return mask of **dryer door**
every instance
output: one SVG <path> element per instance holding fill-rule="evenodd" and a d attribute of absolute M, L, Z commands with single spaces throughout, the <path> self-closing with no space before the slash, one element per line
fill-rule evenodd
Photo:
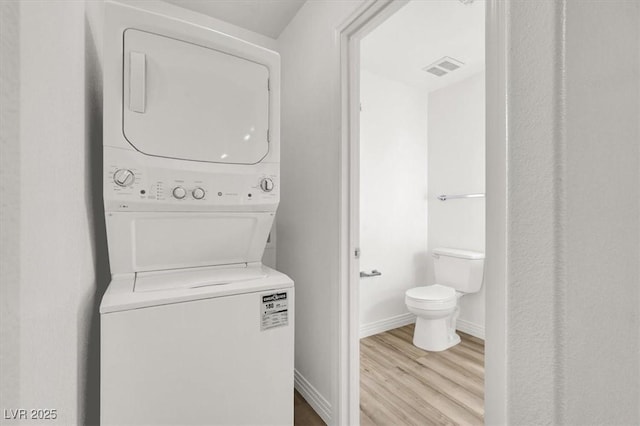
<path fill-rule="evenodd" d="M 129 28 L 124 34 L 123 103 L 123 134 L 133 147 L 146 155 L 207 162 L 241 164 L 256 164 L 268 154 L 269 92 L 268 85 L 269 71 L 266 66 L 220 51 L 176 39 Z"/>

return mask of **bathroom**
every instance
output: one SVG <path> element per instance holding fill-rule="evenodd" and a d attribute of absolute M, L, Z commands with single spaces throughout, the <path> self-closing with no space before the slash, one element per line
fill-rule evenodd
<path fill-rule="evenodd" d="M 411 1 L 366 35 L 361 42 L 360 117 L 360 272 L 359 303 L 361 350 L 361 419 L 371 418 L 372 423 L 390 422 L 374 408 L 368 411 L 366 401 L 376 401 L 376 382 L 385 377 L 402 393 L 402 380 L 394 381 L 394 370 L 387 378 L 380 372 L 385 367 L 368 358 L 387 345 L 395 346 L 379 334 L 393 329 L 398 352 L 409 350 L 406 354 L 387 353 L 388 357 L 399 356 L 398 364 L 426 354 L 407 349 L 398 339 L 410 340 L 416 316 L 407 309 L 405 294 L 409 289 L 437 284 L 433 263 L 440 257 L 434 250 L 448 248 L 471 251 L 483 257 L 485 249 L 485 143 L 484 2 L 478 1 L 472 3 Z M 483 370 L 485 289 L 484 282 L 480 290 L 460 297 L 456 328 L 471 351 L 461 355 L 482 360 L 471 367 L 469 374 L 481 382 Z M 470 393 L 467 399 L 470 416 L 454 418 L 455 421 L 482 422 L 482 392 Z M 455 366 L 465 372 L 469 365 Z M 369 373 L 376 368 L 383 376 Z M 434 420 L 417 417 L 416 422 Z M 409 365 L 419 368 L 422 364 L 416 362 Z"/>

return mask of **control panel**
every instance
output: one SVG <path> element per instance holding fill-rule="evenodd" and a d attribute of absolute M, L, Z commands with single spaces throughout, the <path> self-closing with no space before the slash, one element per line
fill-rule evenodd
<path fill-rule="evenodd" d="M 279 182 L 277 173 L 278 165 L 268 163 L 257 166 L 231 166 L 225 165 L 223 169 L 209 171 L 176 169 L 170 168 L 171 162 L 166 160 L 158 160 L 159 163 L 167 163 L 168 167 L 160 165 L 152 165 L 144 167 L 137 163 L 134 158 L 123 152 L 111 161 L 105 157 L 105 209 L 112 211 L 181 211 L 194 210 L 198 211 L 219 210 L 223 211 L 248 210 L 274 211 L 279 201 Z M 226 170 L 233 167 L 232 173 Z M 208 166 L 198 166 L 204 168 Z"/>

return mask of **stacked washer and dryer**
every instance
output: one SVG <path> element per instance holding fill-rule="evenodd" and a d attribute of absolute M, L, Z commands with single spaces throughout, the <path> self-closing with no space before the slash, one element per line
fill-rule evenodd
<path fill-rule="evenodd" d="M 280 61 L 277 53 L 210 29 L 201 23 L 172 17 L 170 13 L 149 12 L 132 3 L 107 2 L 105 9 L 104 77 L 104 202 L 112 280 L 101 304 L 101 420 L 104 425 L 163 424 L 293 424 L 293 283 L 288 277 L 260 263 L 279 201 L 279 111 Z"/>

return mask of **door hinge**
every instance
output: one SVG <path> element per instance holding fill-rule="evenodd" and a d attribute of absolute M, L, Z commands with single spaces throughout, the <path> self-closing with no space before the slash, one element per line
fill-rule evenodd
<path fill-rule="evenodd" d="M 354 255 L 356 259 L 359 259 L 360 257 L 361 252 L 360 248 L 356 248 L 354 251 Z"/>
<path fill-rule="evenodd" d="M 270 90 L 270 79 L 267 79 L 267 88 L 269 92 Z"/>
<path fill-rule="evenodd" d="M 267 133 L 267 142 L 270 143 L 270 132 L 268 128 Z"/>

